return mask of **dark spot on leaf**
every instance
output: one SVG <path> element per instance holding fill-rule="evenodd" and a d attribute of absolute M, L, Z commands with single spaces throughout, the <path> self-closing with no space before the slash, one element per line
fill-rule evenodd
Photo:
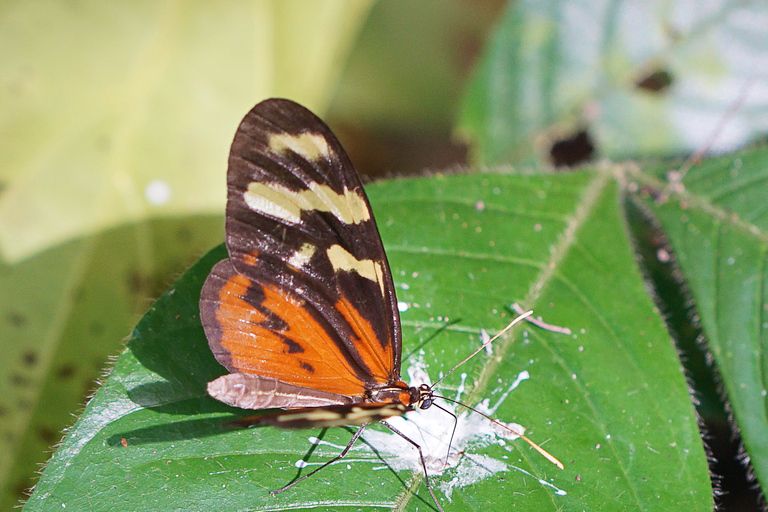
<path fill-rule="evenodd" d="M 142 275 L 142 274 L 137 271 L 130 271 L 126 277 L 126 284 L 129 292 L 133 294 L 143 294 L 143 291 L 146 287 L 146 281 Z"/>
<path fill-rule="evenodd" d="M 25 365 L 30 366 L 34 366 L 37 362 L 37 355 L 35 352 L 31 351 L 26 351 L 22 356 L 22 360 Z"/>
<path fill-rule="evenodd" d="M 192 231 L 188 228 L 184 227 L 180 227 L 177 232 L 177 239 L 178 241 L 186 244 L 190 243 L 193 239 L 193 235 Z"/>
<path fill-rule="evenodd" d="M 593 141 L 586 130 L 581 130 L 571 137 L 562 139 L 555 142 L 550 149 L 550 155 L 552 163 L 555 167 L 573 166 L 587 161 L 592 158 L 595 149 Z"/>
<path fill-rule="evenodd" d="M 27 322 L 26 317 L 22 314 L 18 312 L 13 311 L 7 314 L 7 320 L 12 327 L 19 328 L 23 327 Z"/>
<path fill-rule="evenodd" d="M 38 430 L 38 437 L 47 444 L 50 445 L 56 443 L 58 440 L 58 432 L 47 427 L 40 427 Z"/>
<path fill-rule="evenodd" d="M 11 385 L 17 387 L 27 387 L 31 384 L 31 380 L 27 377 L 23 375 L 18 373 L 11 374 L 10 381 Z"/>
<path fill-rule="evenodd" d="M 79 286 L 73 296 L 73 300 L 76 302 L 80 302 L 85 298 L 86 292 L 85 287 L 81 286 Z"/>
<path fill-rule="evenodd" d="M 661 93 L 666 91 L 673 83 L 674 79 L 671 73 L 664 69 L 657 69 L 641 77 L 636 81 L 635 86 L 639 89 L 655 93 Z"/>
<path fill-rule="evenodd" d="M 103 324 L 101 322 L 95 321 L 91 323 L 90 327 L 90 331 L 93 336 L 101 336 L 104 332 L 105 329 Z"/>
<path fill-rule="evenodd" d="M 57 379 L 62 380 L 68 380 L 72 378 L 76 373 L 76 369 L 73 365 L 69 364 L 64 364 L 58 368 L 56 373 Z"/>

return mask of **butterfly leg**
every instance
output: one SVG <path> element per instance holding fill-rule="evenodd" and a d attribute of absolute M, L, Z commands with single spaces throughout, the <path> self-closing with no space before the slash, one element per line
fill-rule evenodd
<path fill-rule="evenodd" d="M 404 439 L 417 449 L 419 454 L 424 473 L 426 486 L 439 512 L 444 512 L 435 495 L 431 487 L 424 457 L 420 445 L 411 439 L 394 427 L 382 419 L 380 422 L 390 429 L 394 433 L 398 435 Z"/>
<path fill-rule="evenodd" d="M 362 423 L 347 445 L 340 454 L 323 464 L 309 473 L 293 481 L 280 489 L 268 491 L 272 495 L 280 493 L 290 488 L 313 475 L 323 469 L 341 459 L 346 455 L 362 434 L 364 430 L 370 423 Z"/>

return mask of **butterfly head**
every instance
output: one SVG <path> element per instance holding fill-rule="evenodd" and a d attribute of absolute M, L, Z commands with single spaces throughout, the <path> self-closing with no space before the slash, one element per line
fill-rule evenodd
<path fill-rule="evenodd" d="M 434 395 L 432 387 L 426 384 L 422 384 L 417 388 L 411 388 L 419 394 L 415 403 L 416 403 L 420 409 L 425 410 L 432 406 L 434 402 Z"/>

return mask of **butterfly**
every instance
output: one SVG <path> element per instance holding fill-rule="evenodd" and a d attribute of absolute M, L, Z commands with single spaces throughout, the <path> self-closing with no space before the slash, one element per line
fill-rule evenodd
<path fill-rule="evenodd" d="M 342 146 L 326 124 L 307 109 L 288 99 L 268 99 L 256 105 L 243 119 L 232 142 L 227 178 L 226 243 L 229 257 L 217 263 L 203 285 L 200 301 L 201 321 L 215 359 L 230 372 L 207 384 L 208 395 L 229 405 L 246 409 L 283 409 L 240 421 L 244 424 L 296 428 L 357 425 L 361 426 L 340 455 L 274 493 L 283 491 L 344 456 L 369 424 L 380 421 L 418 448 L 425 476 L 428 472 L 419 446 L 385 421 L 389 418 L 434 405 L 433 386 L 411 387 L 400 378 L 402 333 L 393 279 L 374 217 L 360 180 Z M 426 485 L 438 509 L 442 510 L 426 477 Z"/>

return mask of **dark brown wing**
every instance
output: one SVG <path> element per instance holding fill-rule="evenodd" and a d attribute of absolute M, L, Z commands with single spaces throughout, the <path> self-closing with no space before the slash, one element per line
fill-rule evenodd
<path fill-rule="evenodd" d="M 218 360 L 231 371 L 252 374 L 337 395 L 359 397 L 368 389 L 384 386 L 399 380 L 401 341 L 400 324 L 393 284 L 380 237 L 361 183 L 346 154 L 328 127 L 308 110 L 289 100 L 271 99 L 256 105 L 242 121 L 232 145 L 228 171 L 227 243 L 230 259 L 217 264 L 205 284 L 201 298 L 201 316 L 210 345 Z"/>

